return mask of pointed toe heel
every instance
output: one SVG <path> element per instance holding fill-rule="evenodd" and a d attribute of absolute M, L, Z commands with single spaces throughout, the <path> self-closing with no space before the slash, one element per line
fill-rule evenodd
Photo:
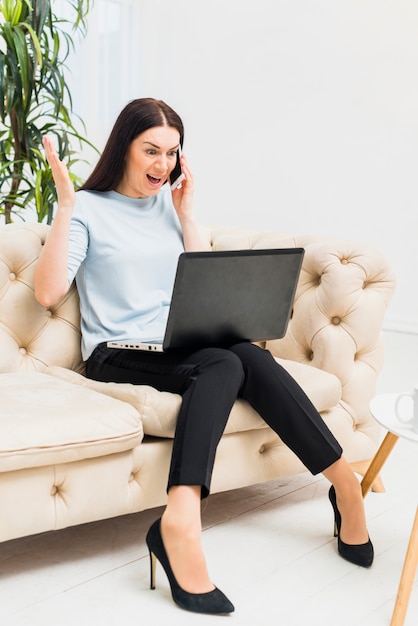
<path fill-rule="evenodd" d="M 357 565 L 367 568 L 371 567 L 374 559 L 374 550 L 373 545 L 370 539 L 364 544 L 347 544 L 341 540 L 340 536 L 341 520 L 341 515 L 337 506 L 335 489 L 332 485 L 329 491 L 329 499 L 333 508 L 334 514 L 334 536 L 338 538 L 338 551 L 341 557 Z"/>
<path fill-rule="evenodd" d="M 158 560 L 165 571 L 170 585 L 172 597 L 175 603 L 180 607 L 191 612 L 213 614 L 225 614 L 234 612 L 234 606 L 224 594 L 217 587 L 212 591 L 205 593 L 189 593 L 182 589 L 178 583 L 171 568 L 161 535 L 161 519 L 158 519 L 150 528 L 146 537 L 146 542 L 149 550 L 150 558 L 150 585 L 151 589 L 155 589 L 155 581 L 156 561 Z"/>

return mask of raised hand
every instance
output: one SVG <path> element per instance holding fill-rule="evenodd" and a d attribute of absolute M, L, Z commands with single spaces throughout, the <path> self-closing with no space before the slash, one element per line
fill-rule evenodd
<path fill-rule="evenodd" d="M 65 163 L 60 160 L 50 139 L 46 135 L 43 139 L 43 143 L 47 160 L 51 168 L 52 173 L 57 192 L 59 209 L 66 208 L 73 208 L 75 201 L 75 192 L 73 183 L 72 183 Z"/>

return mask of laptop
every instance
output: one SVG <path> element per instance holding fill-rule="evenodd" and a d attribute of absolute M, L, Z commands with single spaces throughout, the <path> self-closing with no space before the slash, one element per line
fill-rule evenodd
<path fill-rule="evenodd" d="M 304 254 L 304 248 L 281 248 L 198 252 L 184 252 L 179 256 L 171 303 L 163 342 L 119 341 L 108 341 L 107 347 L 153 351 L 167 351 L 173 349 L 196 349 L 209 346 L 227 347 L 241 341 L 256 342 L 281 338 L 285 334 L 291 314 Z"/>

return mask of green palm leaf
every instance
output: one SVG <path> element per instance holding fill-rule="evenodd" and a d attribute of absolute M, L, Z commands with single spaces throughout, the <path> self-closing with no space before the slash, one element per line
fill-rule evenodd
<path fill-rule="evenodd" d="M 51 0 L 0 0 L 0 106 L 0 214 L 4 214 L 6 222 L 12 221 L 14 216 L 23 219 L 25 209 L 35 208 L 39 221 L 51 222 L 56 193 L 50 169 L 43 155 L 42 138 L 48 132 L 57 138 L 59 159 L 67 158 L 70 175 L 76 186 L 80 182 L 71 170 L 80 159 L 74 158 L 73 141 L 94 147 L 84 135 L 85 129 L 83 122 L 73 111 L 71 96 L 67 86 L 65 62 L 74 45 L 70 31 L 86 33 L 87 17 L 93 0 L 66 0 L 74 14 L 71 20 L 53 14 Z"/>

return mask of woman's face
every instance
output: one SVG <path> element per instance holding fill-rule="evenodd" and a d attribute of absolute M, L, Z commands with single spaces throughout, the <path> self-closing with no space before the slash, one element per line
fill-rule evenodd
<path fill-rule="evenodd" d="M 142 198 L 156 195 L 169 176 L 175 165 L 179 146 L 180 134 L 175 128 L 168 126 L 158 126 L 145 131 L 132 141 L 127 151 L 123 178 L 115 191 L 129 197 Z"/>

